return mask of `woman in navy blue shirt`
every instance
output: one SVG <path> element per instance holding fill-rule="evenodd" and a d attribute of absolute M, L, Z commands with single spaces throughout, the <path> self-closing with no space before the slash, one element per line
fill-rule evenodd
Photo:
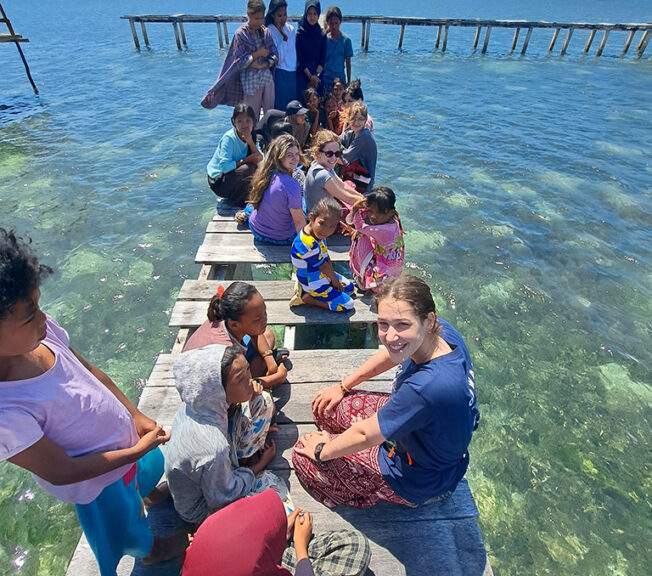
<path fill-rule="evenodd" d="M 379 337 L 385 347 L 336 385 L 320 390 L 312 401 L 314 419 L 321 431 L 305 435 L 295 445 L 293 460 L 298 477 L 316 499 L 330 507 L 341 504 L 357 507 L 369 507 L 382 500 L 410 506 L 415 506 L 443 499 L 452 493 L 468 468 L 468 446 L 479 419 L 475 390 L 474 372 L 469 354 L 461 335 L 447 322 L 437 318 L 435 306 L 429 287 L 421 279 L 406 275 L 385 282 L 376 295 Z M 391 394 L 351 391 L 356 385 L 399 365 Z"/>

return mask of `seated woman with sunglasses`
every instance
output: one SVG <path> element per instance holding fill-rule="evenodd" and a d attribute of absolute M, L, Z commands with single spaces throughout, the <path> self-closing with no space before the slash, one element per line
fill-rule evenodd
<path fill-rule="evenodd" d="M 331 196 L 343 204 L 352 205 L 362 197 L 351 185 L 346 183 L 335 174 L 334 168 L 341 155 L 339 137 L 331 131 L 321 130 L 312 138 L 311 152 L 314 159 L 307 174 L 304 187 L 305 212 L 309 214 L 322 197 Z"/>

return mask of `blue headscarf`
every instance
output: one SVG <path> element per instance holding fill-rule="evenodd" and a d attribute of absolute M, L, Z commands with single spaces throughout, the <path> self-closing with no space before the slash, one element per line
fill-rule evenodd
<path fill-rule="evenodd" d="M 307 0 L 305 3 L 304 12 L 303 16 L 299 22 L 298 27 L 298 32 L 305 34 L 308 40 L 313 40 L 318 41 L 325 33 L 318 21 L 313 27 L 309 23 L 307 19 L 307 13 L 309 8 L 313 7 L 317 12 L 317 16 L 319 17 L 321 13 L 321 8 L 319 0 Z"/>

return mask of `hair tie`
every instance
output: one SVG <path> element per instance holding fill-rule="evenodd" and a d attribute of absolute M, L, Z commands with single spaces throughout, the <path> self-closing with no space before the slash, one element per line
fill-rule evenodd
<path fill-rule="evenodd" d="M 221 285 L 220 284 L 217 288 L 217 294 L 220 300 L 222 298 L 225 291 L 224 287 Z"/>

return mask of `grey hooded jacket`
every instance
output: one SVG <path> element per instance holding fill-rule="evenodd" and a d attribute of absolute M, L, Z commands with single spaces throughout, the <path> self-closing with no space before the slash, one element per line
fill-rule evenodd
<path fill-rule="evenodd" d="M 239 467 L 235 451 L 228 432 L 228 409 L 224 388 L 221 381 L 221 361 L 226 348 L 221 345 L 211 345 L 183 353 L 175 360 L 174 369 L 175 384 L 183 401 L 174 419 L 171 438 L 165 449 L 165 468 L 169 486 L 177 513 L 188 523 L 200 523 L 211 513 L 248 494 L 254 485 L 255 475 L 249 468 Z"/>

